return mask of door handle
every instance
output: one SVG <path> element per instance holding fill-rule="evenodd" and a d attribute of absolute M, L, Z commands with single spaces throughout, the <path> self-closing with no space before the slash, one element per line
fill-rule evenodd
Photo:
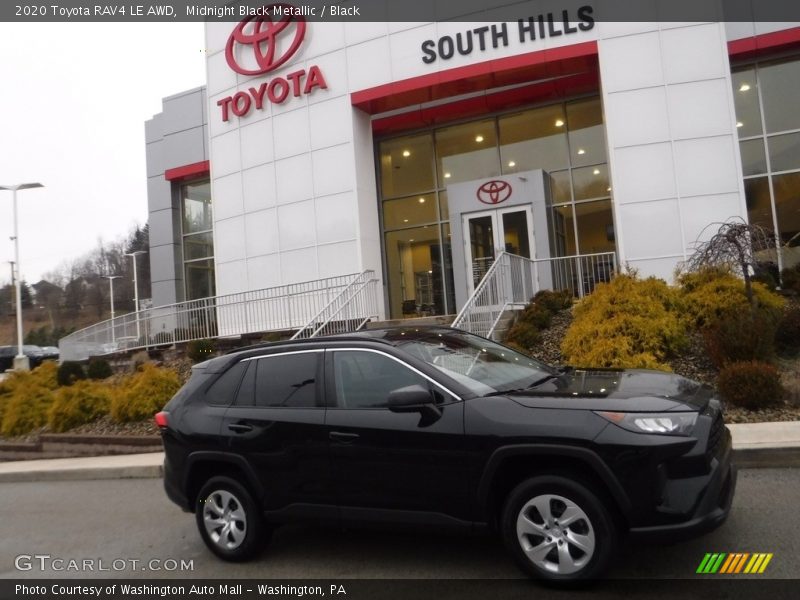
<path fill-rule="evenodd" d="M 253 430 L 253 426 L 249 424 L 243 423 L 233 423 L 228 425 L 228 429 L 235 432 L 239 433 L 243 433 L 248 432 Z"/>
<path fill-rule="evenodd" d="M 359 434 L 353 433 L 333 431 L 329 433 L 329 438 L 333 441 L 344 443 L 351 443 L 360 437 Z"/>

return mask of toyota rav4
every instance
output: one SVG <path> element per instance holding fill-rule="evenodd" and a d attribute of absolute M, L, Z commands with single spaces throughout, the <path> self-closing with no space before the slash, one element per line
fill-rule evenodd
<path fill-rule="evenodd" d="M 194 512 L 200 535 L 211 551 L 223 559 L 237 561 L 254 557 L 278 524 L 304 519 L 337 523 L 386 523 L 464 530 L 497 530 L 520 567 L 533 576 L 561 582 L 598 577 L 608 566 L 622 537 L 677 538 L 700 534 L 721 524 L 729 513 L 737 475 L 731 463 L 731 439 L 712 388 L 673 374 L 644 370 L 554 369 L 509 348 L 465 332 L 446 328 L 395 328 L 252 347 L 196 365 L 189 381 L 156 417 L 165 446 L 164 483 L 168 496 L 186 511 Z"/>

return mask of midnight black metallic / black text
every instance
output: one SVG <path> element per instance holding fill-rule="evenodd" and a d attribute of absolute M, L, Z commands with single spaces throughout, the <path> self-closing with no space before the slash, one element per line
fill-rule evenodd
<path fill-rule="evenodd" d="M 429 39 L 421 43 L 422 61 L 427 64 L 433 63 L 438 59 L 447 60 L 452 58 L 457 54 L 465 56 L 471 54 L 476 47 L 483 52 L 490 46 L 494 48 L 509 46 L 509 35 L 508 22 L 478 27 L 468 31 L 455 34 L 442 36 L 436 40 Z M 595 22 L 593 14 L 593 7 L 586 5 L 577 9 L 576 14 L 577 18 L 573 19 L 569 10 L 563 10 L 560 15 L 548 13 L 517 20 L 520 44 L 521 43 L 588 31 L 594 28 Z"/>

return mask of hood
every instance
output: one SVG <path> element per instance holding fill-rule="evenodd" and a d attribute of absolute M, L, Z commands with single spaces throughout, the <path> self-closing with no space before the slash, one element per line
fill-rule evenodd
<path fill-rule="evenodd" d="M 702 411 L 713 395 L 713 389 L 709 386 L 674 374 L 657 371 L 632 369 L 570 370 L 544 382 L 535 388 L 508 395 L 520 404 L 545 408 L 585 408 L 621 411 L 639 410 L 644 411 Z"/>

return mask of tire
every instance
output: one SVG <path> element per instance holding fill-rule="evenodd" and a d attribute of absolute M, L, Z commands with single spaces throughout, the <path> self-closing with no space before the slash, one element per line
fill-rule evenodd
<path fill-rule="evenodd" d="M 203 486 L 197 496 L 195 514 L 197 526 L 202 539 L 211 551 L 219 557 L 227 561 L 236 562 L 246 561 L 257 555 L 269 539 L 271 532 L 266 525 L 261 511 L 248 489 L 237 480 L 222 476 L 216 476 L 208 480 Z"/>
<path fill-rule="evenodd" d="M 602 500 L 586 485 L 562 476 L 549 475 L 535 477 L 522 482 L 508 495 L 501 518 L 501 531 L 505 544 L 521 568 L 532 577 L 563 584 L 599 577 L 608 567 L 616 552 L 618 534 L 611 515 Z M 564 519 L 570 519 L 565 527 Z"/>

